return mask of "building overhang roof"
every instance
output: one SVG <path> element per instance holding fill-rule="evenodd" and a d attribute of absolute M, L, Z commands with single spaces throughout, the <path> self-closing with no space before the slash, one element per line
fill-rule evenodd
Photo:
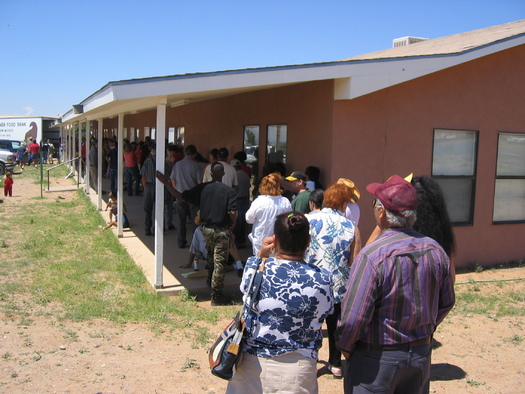
<path fill-rule="evenodd" d="M 116 81 L 110 82 L 81 102 L 83 113 L 74 113 L 73 108 L 62 116 L 63 123 L 112 117 L 122 113 L 133 113 L 154 109 L 160 102 L 172 107 L 200 101 L 312 81 L 335 80 L 334 100 L 348 100 L 429 74 L 517 46 L 525 44 L 525 20 L 506 24 L 421 42 L 403 47 L 398 47 L 333 62 L 234 70 L 166 76 Z"/>

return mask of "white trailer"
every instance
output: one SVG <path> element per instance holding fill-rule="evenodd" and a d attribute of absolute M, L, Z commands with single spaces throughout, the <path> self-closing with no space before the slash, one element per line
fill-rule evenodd
<path fill-rule="evenodd" d="M 7 140 L 26 141 L 32 136 L 34 141 L 39 141 L 43 138 L 42 117 L 6 117 L 0 116 L 0 140 Z"/>

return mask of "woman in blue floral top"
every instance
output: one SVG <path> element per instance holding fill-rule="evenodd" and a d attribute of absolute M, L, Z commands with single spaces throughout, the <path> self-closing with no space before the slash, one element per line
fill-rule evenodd
<path fill-rule="evenodd" d="M 246 332 L 242 358 L 227 389 L 227 393 L 256 393 L 271 392 L 318 393 L 316 366 L 318 351 L 322 344 L 322 334 L 321 330 L 324 319 L 332 312 L 334 301 L 332 291 L 333 284 L 329 272 L 313 264 L 306 263 L 303 259 L 309 240 L 309 222 L 301 212 L 291 212 L 278 215 L 276 219 L 273 236 L 265 238 L 259 253 L 259 257 L 269 257 L 273 251 L 275 255 L 266 260 L 263 273 L 263 279 L 258 299 L 246 317 Z M 257 265 L 257 257 L 251 257 L 246 264 L 240 290 L 246 295 L 248 285 Z"/>
<path fill-rule="evenodd" d="M 334 334 L 337 327 L 337 321 L 341 313 L 341 302 L 346 290 L 345 285 L 349 276 L 350 263 L 361 248 L 360 236 L 355 223 L 344 216 L 345 209 L 352 198 L 352 194 L 350 188 L 344 184 L 337 183 L 332 185 L 324 192 L 323 209 L 317 214 L 307 216 L 310 223 L 310 231 L 311 241 L 305 258 L 309 263 L 314 264 L 329 271 L 333 277 L 334 287 L 333 291 L 335 300 L 334 312 L 326 320 L 329 343 L 329 353 L 328 368 L 336 378 L 342 378 L 341 361 L 341 353 L 337 348 Z"/>

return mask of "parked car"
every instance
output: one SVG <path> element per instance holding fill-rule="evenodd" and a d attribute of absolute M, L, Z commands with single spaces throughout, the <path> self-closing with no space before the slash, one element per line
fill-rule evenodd
<path fill-rule="evenodd" d="M 10 151 L 15 154 L 20 146 L 20 141 L 16 140 L 0 140 L 0 149 L 5 149 Z"/>
<path fill-rule="evenodd" d="M 7 170 L 13 170 L 16 166 L 16 160 L 14 155 L 11 151 L 3 149 L 0 149 L 0 175 L 4 175 L 5 174 Z"/>

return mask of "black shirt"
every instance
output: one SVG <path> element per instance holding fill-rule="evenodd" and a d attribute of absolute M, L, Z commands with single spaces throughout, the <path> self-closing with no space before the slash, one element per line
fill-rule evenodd
<path fill-rule="evenodd" d="M 222 226 L 226 226 L 231 225 L 229 211 L 237 211 L 237 199 L 235 189 L 222 183 L 211 181 L 213 182 L 202 183 L 191 189 L 182 193 L 183 199 L 200 207 L 200 214 L 201 220 L 204 224 Z"/>
<path fill-rule="evenodd" d="M 118 167 L 118 151 L 116 147 L 116 146 L 113 148 L 112 148 L 107 152 L 106 157 L 109 158 L 109 165 L 110 169 L 117 169 Z"/>

